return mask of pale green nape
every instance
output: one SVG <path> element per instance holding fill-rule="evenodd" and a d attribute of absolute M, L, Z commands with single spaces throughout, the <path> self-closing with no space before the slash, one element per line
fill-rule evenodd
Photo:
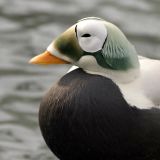
<path fill-rule="evenodd" d="M 119 70 L 126 70 L 136 68 L 140 67 L 139 66 L 139 62 L 138 58 L 137 53 L 133 45 L 129 42 L 125 36 L 120 30 L 120 29 L 111 23 L 107 22 L 105 22 L 106 27 L 107 29 L 107 33 L 108 33 L 106 42 L 102 51 L 102 53 L 104 57 L 106 62 L 112 69 Z"/>

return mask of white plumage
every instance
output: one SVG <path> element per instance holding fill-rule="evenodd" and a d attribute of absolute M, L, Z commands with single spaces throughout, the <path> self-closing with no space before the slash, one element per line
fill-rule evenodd
<path fill-rule="evenodd" d="M 153 105 L 159 106 L 160 104 L 160 61 L 158 60 L 151 59 L 144 57 L 140 57 L 139 62 L 140 60 L 140 69 L 141 73 L 140 78 L 141 76 L 141 82 L 142 90 L 143 90 L 145 95 L 155 104 Z"/>
<path fill-rule="evenodd" d="M 138 56 L 140 64 L 140 71 L 139 78 L 138 76 L 135 80 L 123 83 L 120 83 L 116 81 L 116 83 L 119 87 L 121 90 L 124 97 L 129 104 L 133 106 L 138 106 L 136 107 L 145 109 L 144 108 L 148 109 L 154 107 L 159 107 L 160 103 L 160 61 L 158 60 L 146 58 L 147 57 Z M 68 72 L 70 72 L 78 68 L 78 66 L 72 66 L 69 70 Z M 95 73 L 101 75 L 108 77 L 108 75 L 100 73 L 100 72 Z"/>

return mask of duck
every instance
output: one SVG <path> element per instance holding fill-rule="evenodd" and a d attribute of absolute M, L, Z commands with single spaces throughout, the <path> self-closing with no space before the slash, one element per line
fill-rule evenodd
<path fill-rule="evenodd" d="M 80 20 L 55 39 L 48 47 L 45 52 L 31 59 L 29 63 L 36 64 L 72 64 L 73 66 L 57 83 L 53 85 L 42 99 L 39 112 L 39 123 L 43 138 L 50 149 L 60 160 L 121 160 L 160 160 L 160 110 L 158 106 L 160 101 L 159 94 L 160 92 L 157 86 L 153 87 L 153 83 L 158 84 L 159 73 L 154 73 L 154 71 L 158 71 L 159 61 L 139 57 L 135 48 L 129 41 L 120 29 L 115 25 L 100 18 L 94 17 L 88 17 Z"/>

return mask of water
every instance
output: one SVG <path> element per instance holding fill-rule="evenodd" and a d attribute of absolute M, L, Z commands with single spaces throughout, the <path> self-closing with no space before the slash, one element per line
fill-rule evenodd
<path fill-rule="evenodd" d="M 41 135 L 38 124 L 38 114 L 39 104 L 42 96 L 51 85 L 68 70 L 69 66 L 66 65 L 62 66 L 41 67 L 28 64 L 28 59 L 45 50 L 49 43 L 59 34 L 73 24 L 79 19 L 90 16 L 95 16 L 103 18 L 114 23 L 119 26 L 129 39 L 135 46 L 140 54 L 155 58 L 160 58 L 160 4 L 159 0 L 92 0 L 44 0 L 0 0 L 0 160 L 48 160 L 52 159 L 56 160 L 56 158 L 49 150 L 46 146 Z"/>

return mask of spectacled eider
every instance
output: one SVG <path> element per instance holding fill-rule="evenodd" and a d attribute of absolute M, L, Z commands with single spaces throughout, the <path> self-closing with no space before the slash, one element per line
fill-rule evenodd
<path fill-rule="evenodd" d="M 158 98 L 159 89 L 155 87 L 153 91 L 157 97 L 149 94 L 149 89 L 146 78 L 148 72 L 142 67 L 146 65 L 146 60 L 139 64 L 137 53 L 133 46 L 116 26 L 99 18 L 89 17 L 79 21 L 52 42 L 44 53 L 33 58 L 30 62 L 36 64 L 50 64 L 71 63 L 79 67 L 63 76 L 48 92 L 43 99 L 40 106 L 39 119 L 40 126 L 44 139 L 49 147 L 60 160 L 138 160 L 160 160 L 160 110 L 156 106 L 160 100 Z M 159 65 L 159 61 L 153 60 L 153 65 Z"/>

